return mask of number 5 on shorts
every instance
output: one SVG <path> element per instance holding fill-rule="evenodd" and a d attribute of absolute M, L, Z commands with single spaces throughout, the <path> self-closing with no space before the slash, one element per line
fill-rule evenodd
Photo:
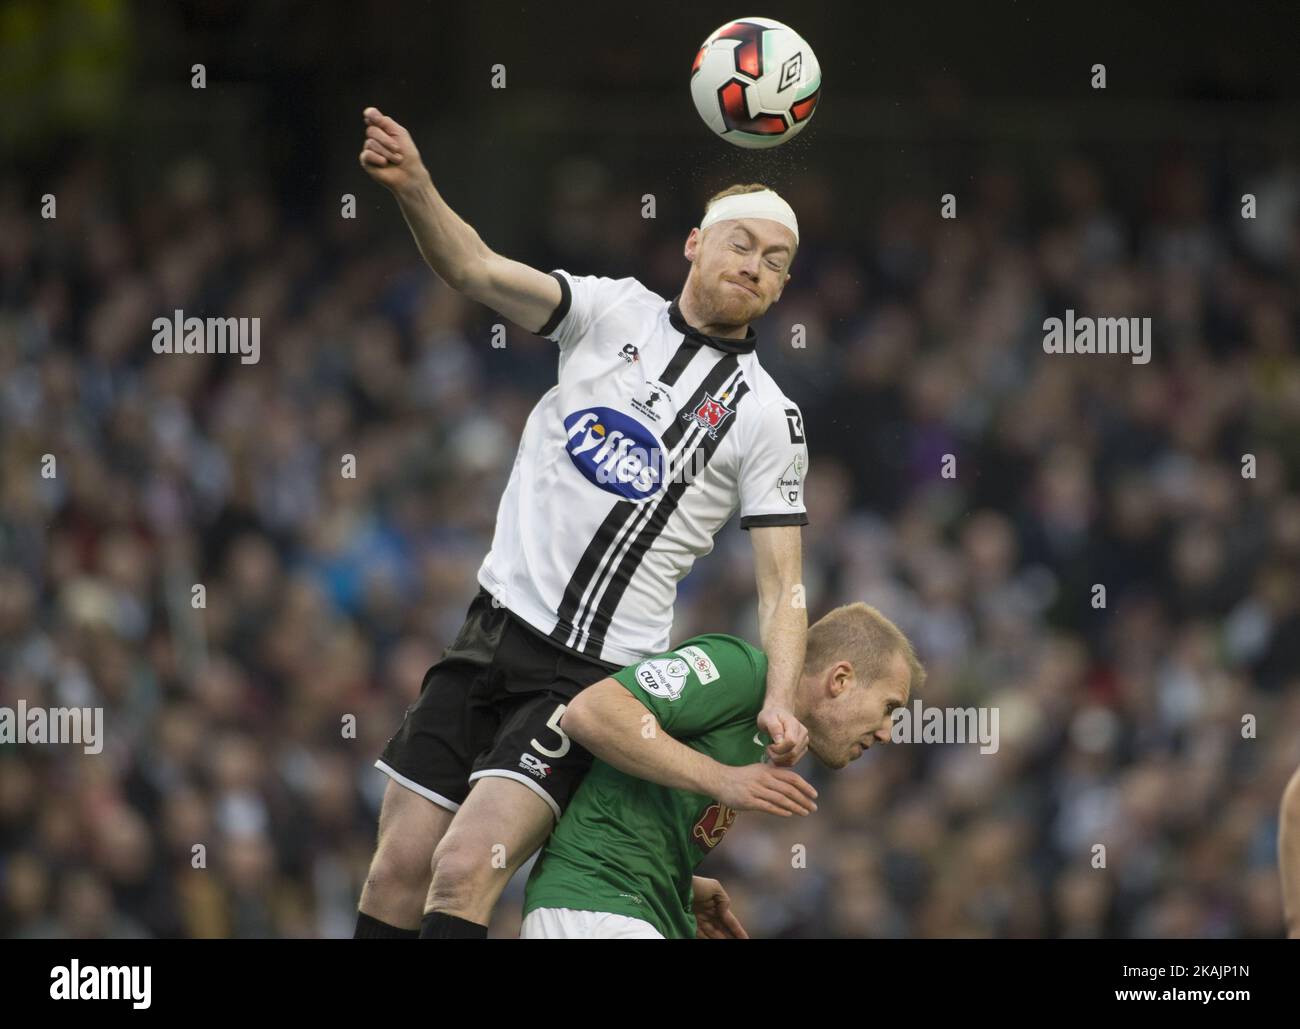
<path fill-rule="evenodd" d="M 557 734 L 560 740 L 559 749 L 553 750 L 544 746 L 535 738 L 530 741 L 530 746 L 540 754 L 557 759 L 566 755 L 570 748 L 571 742 L 568 736 L 564 733 L 559 724 L 561 717 L 568 706 L 560 703 L 556 708 L 546 725 Z"/>

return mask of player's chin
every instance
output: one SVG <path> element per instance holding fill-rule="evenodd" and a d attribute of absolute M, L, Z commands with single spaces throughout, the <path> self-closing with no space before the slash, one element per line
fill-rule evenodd
<path fill-rule="evenodd" d="M 841 763 L 834 767 L 843 768 L 855 761 L 865 753 L 867 748 L 858 743 L 855 743 L 848 746 L 843 752 Z"/>
<path fill-rule="evenodd" d="M 838 749 L 830 753 L 826 752 L 810 743 L 809 750 L 821 764 L 831 770 L 840 770 L 847 766 L 853 759 L 854 752 L 852 747 L 842 750 Z"/>
<path fill-rule="evenodd" d="M 720 287 L 721 299 L 720 307 L 727 313 L 729 321 L 733 321 L 737 324 L 751 320 L 761 314 L 765 307 L 763 299 L 756 293 L 738 284 L 725 280 Z"/>

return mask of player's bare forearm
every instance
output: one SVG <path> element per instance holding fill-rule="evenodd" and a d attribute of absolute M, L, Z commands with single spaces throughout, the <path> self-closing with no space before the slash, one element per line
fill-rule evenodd
<path fill-rule="evenodd" d="M 771 526 L 751 529 L 751 540 L 754 550 L 760 638 L 768 663 L 766 706 L 791 707 L 805 656 L 807 628 L 807 614 L 800 587 L 802 576 L 801 528 L 797 526 Z"/>
<path fill-rule="evenodd" d="M 1297 769 L 1284 792 L 1280 815 L 1279 844 L 1279 860 L 1287 933 L 1291 939 L 1300 939 L 1300 769 Z"/>
<path fill-rule="evenodd" d="M 377 182 L 389 189 L 397 201 L 425 261 L 436 274 L 454 288 L 460 289 L 476 264 L 481 263 L 491 252 L 476 232 L 448 206 L 437 190 L 408 130 L 395 120 L 372 106 L 362 112 L 367 134 L 359 159 L 364 170 Z"/>
<path fill-rule="evenodd" d="M 560 721 L 563 731 L 595 756 L 623 772 L 670 788 L 683 789 L 712 796 L 718 792 L 726 766 L 672 738 L 658 723 L 653 714 L 614 680 L 603 680 L 580 692 L 568 706 Z"/>
<path fill-rule="evenodd" d="M 653 713 L 610 677 L 582 690 L 567 706 L 559 724 L 564 732 L 598 758 L 625 773 L 673 789 L 680 789 L 709 796 L 740 810 L 755 810 L 786 817 L 808 814 L 816 810 L 816 790 L 790 769 L 758 763 L 742 766 L 727 766 L 673 738 L 658 722 Z"/>
<path fill-rule="evenodd" d="M 426 264 L 448 285 L 529 331 L 537 331 L 550 317 L 561 300 L 561 288 L 553 277 L 519 262 L 503 257 L 487 246 L 476 230 L 456 214 L 439 194 L 408 131 L 393 119 L 372 107 L 365 109 L 366 139 L 358 159 L 369 176 L 392 191 Z"/>
<path fill-rule="evenodd" d="M 777 590 L 768 601 L 759 604 L 759 625 L 762 648 L 768 659 L 765 705 L 788 707 L 792 705 L 799 676 L 802 670 L 806 650 L 807 622 L 806 608 L 793 603 L 793 583 L 788 590 Z"/>
<path fill-rule="evenodd" d="M 443 281 L 459 291 L 463 291 L 467 282 L 472 281 L 475 269 L 492 256 L 492 252 L 474 229 L 460 218 L 443 200 L 426 172 L 420 181 L 393 193 L 424 260 Z"/>
<path fill-rule="evenodd" d="M 758 719 L 759 726 L 774 740 L 767 754 L 775 764 L 786 766 L 796 763 L 807 750 L 807 730 L 793 714 L 794 699 L 798 680 L 802 672 L 806 648 L 807 615 L 801 589 L 801 531 L 799 526 L 769 526 L 751 528 L 759 604 L 759 627 L 763 648 L 768 660 L 765 703 Z"/>

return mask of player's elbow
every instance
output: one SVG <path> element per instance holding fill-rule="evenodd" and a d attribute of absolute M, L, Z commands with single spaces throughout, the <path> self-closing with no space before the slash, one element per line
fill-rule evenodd
<path fill-rule="evenodd" d="M 481 268 L 482 262 L 476 259 L 465 259 L 450 265 L 439 273 L 447 285 L 457 292 L 476 301 L 483 291 L 486 274 Z"/>
<path fill-rule="evenodd" d="M 605 679 L 582 690 L 568 703 L 559 723 L 564 733 L 576 742 L 590 750 L 599 745 L 602 732 L 608 730 L 611 720 L 609 709 L 610 699 L 610 686 L 622 693 L 622 688 L 611 679 Z"/>
<path fill-rule="evenodd" d="M 452 289 L 473 300 L 483 303 L 493 288 L 493 272 L 492 262 L 498 257 L 471 228 L 472 242 L 468 250 L 441 270 L 440 275 Z"/>
<path fill-rule="evenodd" d="M 568 704 L 559 722 L 561 730 L 570 738 L 581 745 L 587 746 L 591 736 L 591 727 L 595 721 L 592 709 L 593 705 L 590 696 L 591 686 L 578 693 Z"/>

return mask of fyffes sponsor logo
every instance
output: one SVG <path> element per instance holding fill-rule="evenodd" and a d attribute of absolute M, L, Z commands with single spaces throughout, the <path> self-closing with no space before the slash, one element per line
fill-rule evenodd
<path fill-rule="evenodd" d="M 655 495 L 663 486 L 663 452 L 658 439 L 651 431 L 629 416 L 608 407 L 593 407 L 569 415 L 565 420 L 567 435 L 566 450 L 577 469 L 591 482 L 607 492 L 632 500 L 644 499 Z"/>

